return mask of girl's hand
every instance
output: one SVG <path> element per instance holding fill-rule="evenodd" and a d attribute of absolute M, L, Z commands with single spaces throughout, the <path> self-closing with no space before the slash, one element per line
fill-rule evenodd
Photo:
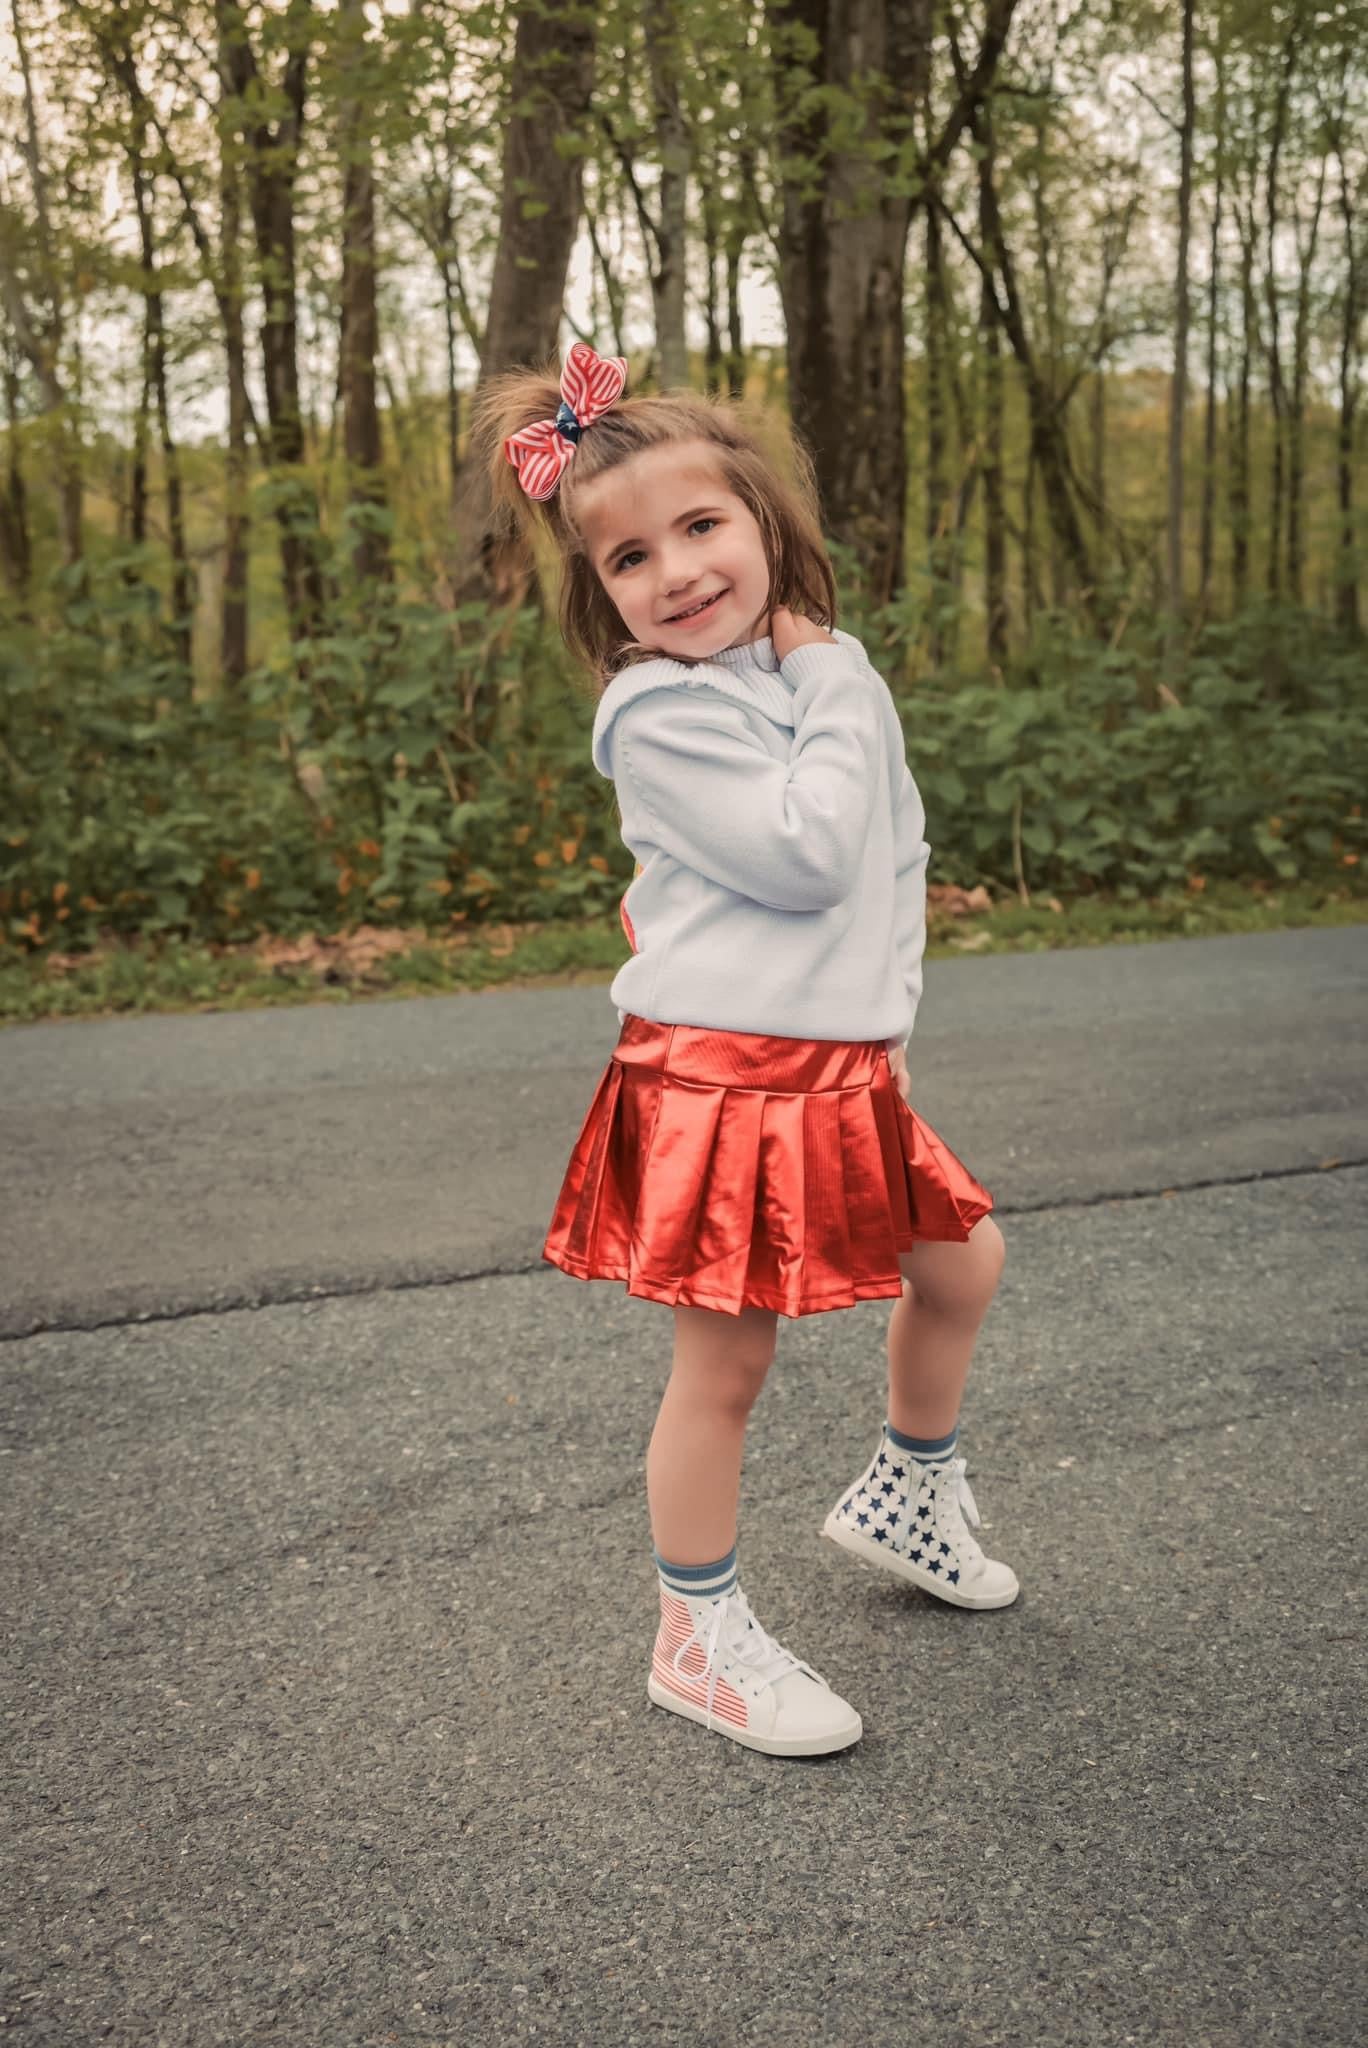
<path fill-rule="evenodd" d="M 895 1083 L 905 1103 L 911 1108 L 911 1081 L 904 1047 L 890 1049 L 888 1054 L 890 1067 Z"/>
<path fill-rule="evenodd" d="M 834 636 L 804 616 L 786 607 L 776 606 L 771 610 L 770 621 L 771 634 L 776 656 L 782 662 L 789 653 L 801 646 L 819 644 L 838 645 Z"/>

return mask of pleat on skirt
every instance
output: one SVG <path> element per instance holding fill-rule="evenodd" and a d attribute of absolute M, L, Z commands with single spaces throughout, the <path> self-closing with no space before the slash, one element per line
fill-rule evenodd
<path fill-rule="evenodd" d="M 898 1255 L 922 1241 L 963 1241 L 993 1206 L 993 1197 L 899 1093 L 883 1041 L 818 1041 L 660 1023 L 628 1014 L 573 1148 L 542 1252 L 546 1260 L 577 1279 L 623 1281 L 630 1296 L 729 1312 L 760 1306 L 792 1318 L 900 1295 Z"/>

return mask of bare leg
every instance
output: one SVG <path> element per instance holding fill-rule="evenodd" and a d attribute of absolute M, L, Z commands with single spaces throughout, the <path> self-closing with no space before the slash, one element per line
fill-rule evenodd
<path fill-rule="evenodd" d="M 887 1335 L 888 1375 L 888 1420 L 901 1433 L 924 1439 L 944 1437 L 955 1427 L 978 1332 L 995 1292 L 1005 1258 L 1005 1243 L 990 1215 L 979 1220 L 965 1243 L 922 1243 L 899 1257 L 905 1284 L 901 1298 L 894 1304 Z"/>
<path fill-rule="evenodd" d="M 726 1556 L 735 1543 L 740 1474 L 746 1422 L 775 1355 L 777 1315 L 770 1311 L 749 1308 L 736 1315 L 691 1307 L 676 1307 L 673 1368 L 647 1451 L 647 1482 L 653 1537 L 657 1553 L 677 1565 L 707 1564 Z"/>

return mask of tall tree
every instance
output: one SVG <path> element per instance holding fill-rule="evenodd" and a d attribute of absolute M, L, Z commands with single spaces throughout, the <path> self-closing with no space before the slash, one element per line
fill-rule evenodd
<path fill-rule="evenodd" d="M 262 72 L 240 0 L 215 0 L 221 74 L 232 88 L 224 110 L 244 143 L 243 157 L 262 293 L 261 345 L 269 424 L 267 443 L 273 480 L 285 596 L 292 635 L 297 641 L 313 637 L 321 621 L 325 600 L 321 534 L 316 494 L 305 469 L 305 442 L 299 384 L 295 195 L 306 106 L 306 84 L 315 29 L 311 0 L 288 0 L 280 30 L 286 53 L 278 86 Z"/>
<path fill-rule="evenodd" d="M 1028 533 L 1032 514 L 1034 477 L 1038 474 L 1056 546 L 1067 569 L 1070 588 L 1088 614 L 1096 609 L 1095 574 L 1076 499 L 1076 487 L 1065 427 L 1066 394 L 1053 390 L 1038 358 L 1027 325 L 1024 299 L 1014 258 L 1004 228 L 991 155 L 983 151 L 984 172 L 980 182 L 980 206 L 986 247 L 975 253 L 986 288 L 993 293 L 996 318 L 1011 347 L 1024 388 L 1029 428 L 1026 515 Z M 984 130 L 981 116 L 976 111 L 973 130 L 982 150 Z"/>
<path fill-rule="evenodd" d="M 988 91 L 1008 34 L 1016 0 L 987 0 L 978 56 L 961 78 L 950 110 L 928 148 L 919 146 L 915 120 L 932 54 L 933 0 L 770 0 L 767 12 L 775 61 L 782 182 L 779 278 L 787 331 L 790 406 L 795 423 L 812 449 L 828 528 L 854 551 L 874 602 L 887 602 L 902 584 L 907 480 L 904 287 L 907 241 L 915 209 L 931 199 L 947 162 Z"/>
<path fill-rule="evenodd" d="M 1270 129 L 1265 174 L 1265 249 L 1264 282 L 1267 318 L 1265 341 L 1268 360 L 1269 396 L 1273 419 L 1269 531 L 1266 583 L 1269 596 L 1280 596 L 1283 584 L 1287 397 L 1281 347 L 1281 298 L 1278 280 L 1278 248 L 1281 196 L 1281 159 L 1287 137 L 1292 82 L 1300 47 L 1301 20 L 1299 6 L 1291 13 L 1282 49 Z"/>
<path fill-rule="evenodd" d="M 348 501 L 358 512 L 352 552 L 352 572 L 362 582 L 390 576 L 389 540 L 374 515 L 386 507 L 376 373 L 379 332 L 376 285 L 376 235 L 373 136 L 380 85 L 368 42 L 364 0 L 340 0 L 334 54 L 340 89 L 338 140 L 343 166 L 341 300 L 339 380 L 342 392 Z"/>
<path fill-rule="evenodd" d="M 1206 324 L 1206 390 L 1204 412 L 1202 481 L 1199 535 L 1199 608 L 1204 616 L 1208 606 L 1214 555 L 1221 299 L 1221 265 L 1226 138 L 1225 55 L 1219 25 L 1213 55 L 1216 74 L 1216 101 L 1214 147 L 1214 189 L 1209 234 Z"/>
<path fill-rule="evenodd" d="M 241 170 L 232 150 L 231 85 L 219 68 L 215 108 L 218 156 L 219 254 L 217 296 L 222 326 L 227 394 L 227 435 L 225 453 L 223 576 L 220 622 L 220 662 L 223 681 L 231 686 L 241 682 L 247 671 L 249 636 L 250 486 L 249 423 L 255 425 L 248 388 L 241 233 Z M 206 241 L 207 266 L 213 270 Z"/>
<path fill-rule="evenodd" d="M 1176 263 L 1174 293 L 1174 345 L 1170 392 L 1167 445 L 1168 482 L 1167 503 L 1166 597 L 1171 630 L 1175 630 L 1184 613 L 1184 556 L 1183 549 L 1185 488 L 1184 439 L 1188 376 L 1187 354 L 1190 317 L 1189 253 L 1191 234 L 1193 142 L 1195 122 L 1194 63 L 1194 0 L 1182 0 L 1181 47 L 1181 117 L 1179 125 L 1179 174 Z"/>
<path fill-rule="evenodd" d="M 83 480 L 78 418 L 62 363 L 67 340 L 67 290 L 52 203 L 28 41 L 26 9 L 16 0 L 11 0 L 10 19 L 22 79 L 23 113 L 20 148 L 27 169 L 33 206 L 31 230 L 12 206 L 0 197 L 0 298 L 17 345 L 32 367 L 54 446 L 60 528 L 65 562 L 75 564 L 83 555 Z"/>
<path fill-rule="evenodd" d="M 1245 603 L 1249 591 L 1252 524 L 1251 416 L 1253 356 L 1259 340 L 1256 272 L 1257 230 L 1252 176 L 1245 192 L 1237 179 L 1232 195 L 1232 209 L 1239 241 L 1239 303 L 1238 350 L 1227 395 L 1230 414 L 1228 507 L 1230 531 L 1232 595 L 1237 608 Z"/>
<path fill-rule="evenodd" d="M 979 326 L 984 354 L 984 399 L 983 438 L 985 624 L 986 646 L 989 662 L 1000 671 L 1008 656 L 1007 540 L 1004 480 L 1004 387 L 1000 320 L 991 278 L 997 260 L 993 238 L 994 135 L 991 97 L 981 111 L 977 165 L 979 238 L 986 257 L 986 268 L 980 280 Z"/>
<path fill-rule="evenodd" d="M 504 134 L 500 218 L 481 356 L 480 384 L 496 372 L 554 356 L 562 320 L 567 269 L 579 219 L 584 146 L 589 124 L 596 49 L 596 10 L 584 0 L 536 0 L 519 11 L 508 85 L 508 111 Z M 527 580 L 519 557 L 499 550 L 492 532 L 487 484 L 473 464 L 463 473 L 454 512 L 458 597 L 487 594 L 491 587 L 504 599 L 524 595 Z"/>
<path fill-rule="evenodd" d="M 170 633 L 186 677 L 191 671 L 195 581 L 188 554 L 180 454 L 171 425 L 164 293 L 157 246 L 155 129 L 149 100 L 141 80 L 134 42 L 136 19 L 121 9 L 87 14 L 100 63 L 123 103 L 119 126 L 138 223 L 141 291 L 144 313 L 142 396 L 138 409 L 134 486 L 133 539 L 140 544 L 145 538 L 145 415 L 149 396 L 155 407 L 161 451 L 172 581 Z"/>
<path fill-rule="evenodd" d="M 663 389 L 687 385 L 689 371 L 686 329 L 687 198 L 692 150 L 683 99 L 684 49 L 679 17 L 679 0 L 644 0 L 641 17 L 649 75 L 652 116 L 659 157 L 658 216 L 653 228 L 656 258 L 651 268 L 651 287 L 655 316 L 660 382 Z"/>
<path fill-rule="evenodd" d="M 1336 442 L 1336 490 L 1338 517 L 1338 557 L 1335 567 L 1335 614 L 1342 627 L 1357 636 L 1361 630 L 1359 554 L 1355 514 L 1355 442 L 1362 360 L 1361 333 L 1368 306 L 1368 249 L 1361 224 L 1368 201 L 1368 160 L 1361 151 L 1355 166 L 1348 122 L 1352 57 L 1351 45 L 1347 37 L 1341 54 L 1340 85 L 1330 135 L 1337 166 L 1337 192 L 1342 238 L 1338 351 L 1338 412 Z"/>
<path fill-rule="evenodd" d="M 21 457 L 19 378 L 17 366 L 6 336 L 0 370 L 5 396 L 6 454 L 7 475 L 0 479 L 0 569 L 22 616 L 28 616 L 28 598 L 32 568 L 32 547 L 28 511 L 28 493 Z"/>

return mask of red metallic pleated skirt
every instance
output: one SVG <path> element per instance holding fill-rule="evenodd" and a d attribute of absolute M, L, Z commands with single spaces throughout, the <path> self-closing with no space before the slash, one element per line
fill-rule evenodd
<path fill-rule="evenodd" d="M 819 1041 L 665 1024 L 628 1015 L 573 1148 L 543 1250 L 544 1258 L 574 1278 L 624 1281 L 629 1295 L 735 1313 L 758 1306 L 792 1318 L 900 1295 L 898 1255 L 922 1240 L 963 1241 L 993 1206 L 992 1196 L 901 1097 L 882 1042 Z"/>

